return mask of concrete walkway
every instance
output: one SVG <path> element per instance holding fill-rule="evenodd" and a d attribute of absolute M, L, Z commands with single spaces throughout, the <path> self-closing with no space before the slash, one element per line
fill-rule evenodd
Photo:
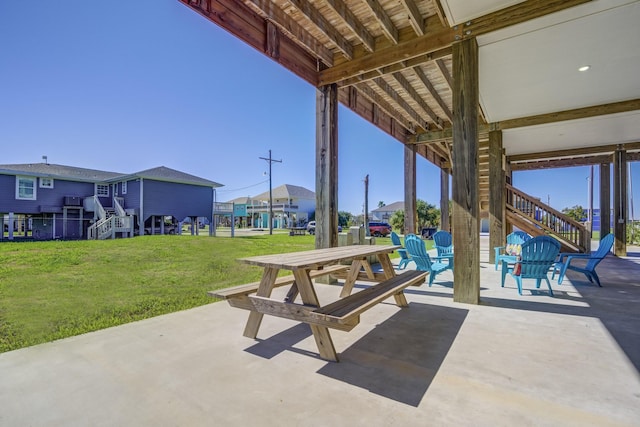
<path fill-rule="evenodd" d="M 556 296 L 552 299 L 543 288 L 536 290 L 533 281 L 525 281 L 523 297 L 518 295 L 514 280 L 508 277 L 505 288 L 500 288 L 500 274 L 490 264 L 481 265 L 481 305 L 454 304 L 451 273 L 440 274 L 433 286 L 408 289 L 409 309 L 400 309 L 388 301 L 362 314 L 360 325 L 350 332 L 331 331 L 341 363 L 321 361 L 308 326 L 282 319 L 265 318 L 257 341 L 241 336 L 247 313 L 221 302 L 0 355 L 0 426 L 13 426 L 459 426 L 640 426 L 640 258 L 606 258 L 598 270 L 605 287 L 597 288 L 576 274 L 562 285 L 552 282 Z M 336 298 L 340 287 L 322 284 L 318 292 L 321 302 Z M 481 259 L 489 259 L 486 246 Z"/>

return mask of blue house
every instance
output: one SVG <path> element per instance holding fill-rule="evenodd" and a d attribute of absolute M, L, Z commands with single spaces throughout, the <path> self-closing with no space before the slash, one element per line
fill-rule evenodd
<path fill-rule="evenodd" d="M 3 231 L 0 235 L 0 239 L 26 238 L 39 240 L 58 239 L 100 239 L 120 237 L 131 237 L 135 234 L 171 234 L 179 230 L 177 224 L 185 218 L 205 217 L 211 220 L 213 215 L 214 192 L 221 184 L 162 166 L 131 174 L 116 173 L 47 163 L 0 165 L 0 222 Z"/>

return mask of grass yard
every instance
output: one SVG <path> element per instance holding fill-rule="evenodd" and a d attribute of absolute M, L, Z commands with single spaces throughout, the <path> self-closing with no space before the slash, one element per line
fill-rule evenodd
<path fill-rule="evenodd" d="M 0 353 L 20 348 L 210 303 L 213 299 L 206 295 L 207 291 L 259 280 L 263 269 L 236 262 L 237 258 L 264 254 L 308 250 L 314 248 L 314 236 L 290 236 L 286 233 L 245 237 L 171 236 L 144 236 L 135 238 L 100 241 L 3 242 L 0 248 Z M 390 244 L 390 239 L 377 239 L 377 244 Z"/>

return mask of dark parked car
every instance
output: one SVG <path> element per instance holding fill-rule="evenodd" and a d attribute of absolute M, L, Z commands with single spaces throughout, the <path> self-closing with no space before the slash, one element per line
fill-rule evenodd
<path fill-rule="evenodd" d="M 307 224 L 306 228 L 309 234 L 314 235 L 315 233 L 316 221 L 311 221 Z M 342 232 L 342 227 L 340 226 L 338 226 L 338 232 Z"/>
<path fill-rule="evenodd" d="M 390 224 L 386 222 L 369 222 L 369 230 L 371 236 L 380 237 L 384 237 L 388 236 L 391 232 L 392 228 Z"/>

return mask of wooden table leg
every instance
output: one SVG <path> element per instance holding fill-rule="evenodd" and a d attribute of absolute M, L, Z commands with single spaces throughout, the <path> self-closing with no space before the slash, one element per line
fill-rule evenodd
<path fill-rule="evenodd" d="M 351 265 L 346 278 L 341 292 L 339 297 L 343 298 L 350 295 L 356 281 L 359 274 L 362 263 L 362 260 L 354 259 Z"/>
<path fill-rule="evenodd" d="M 328 328 L 326 327 L 315 325 L 310 325 L 321 358 L 326 360 L 338 362 L 338 358 Z M 306 270 L 294 270 L 294 274 L 299 293 L 303 303 L 307 305 L 318 307 L 320 306 L 319 301 L 308 273 Z"/>
<path fill-rule="evenodd" d="M 385 254 L 379 254 L 378 258 L 381 265 L 385 274 L 386 279 L 390 279 L 396 275 L 393 265 L 388 254 L 384 253 Z M 407 307 L 408 303 L 405 296 L 403 291 L 402 291 L 394 295 L 394 298 L 397 306 L 402 307 Z"/>
<path fill-rule="evenodd" d="M 270 297 L 272 291 L 276 280 L 279 269 L 268 267 L 264 271 L 256 295 L 266 297 Z M 244 330 L 243 336 L 254 339 L 256 338 L 261 322 L 263 318 L 263 314 L 256 311 L 251 311 Z"/>

